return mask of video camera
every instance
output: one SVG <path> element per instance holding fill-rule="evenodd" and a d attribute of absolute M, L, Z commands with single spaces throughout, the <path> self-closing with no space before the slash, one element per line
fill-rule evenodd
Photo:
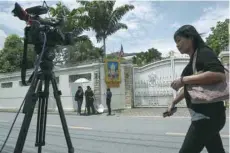
<path fill-rule="evenodd" d="M 25 11 L 16 1 L 15 6 L 15 7 L 12 11 L 13 15 L 17 17 L 21 20 L 26 21 L 27 25 L 24 30 L 25 34 L 24 39 L 24 49 L 22 62 L 21 67 L 21 73 L 22 85 L 27 86 L 29 82 L 30 84 L 36 70 L 36 73 L 40 64 L 41 69 L 52 70 L 53 66 L 53 59 L 55 58 L 55 54 L 54 49 L 57 45 L 69 45 L 73 44 L 74 37 L 73 32 L 65 32 L 65 33 L 60 30 L 60 25 L 61 27 L 64 23 L 64 15 L 61 19 L 47 18 L 43 19 L 38 15 L 42 15 L 48 13 L 49 9 L 49 8 L 44 0 L 43 5 L 44 6 L 36 6 L 29 8 L 28 7 Z M 27 82 L 25 81 L 27 64 L 27 45 L 30 44 L 34 45 L 34 49 L 38 56 L 35 66 L 35 70 Z"/>
<path fill-rule="evenodd" d="M 68 45 L 72 43 L 72 32 L 64 33 L 57 27 L 60 26 L 65 23 L 63 18 L 59 19 L 48 18 L 44 19 L 39 16 L 48 13 L 49 9 L 48 5 L 47 7 L 44 6 L 45 2 L 44 1 L 43 6 L 36 6 L 29 8 L 28 7 L 25 11 L 16 1 L 15 6 L 15 7 L 12 11 L 13 15 L 16 16 L 21 20 L 26 21 L 28 26 L 25 29 L 25 34 L 28 38 L 27 43 L 30 44 L 39 45 L 43 44 L 44 40 L 43 35 L 42 37 L 42 32 L 46 33 L 47 40 L 46 45 L 50 46 L 61 45 Z"/>

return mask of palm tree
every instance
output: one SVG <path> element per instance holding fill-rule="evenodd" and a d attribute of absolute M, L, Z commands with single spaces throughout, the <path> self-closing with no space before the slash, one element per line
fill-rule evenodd
<path fill-rule="evenodd" d="M 80 4 L 82 4 L 88 16 L 87 24 L 91 26 L 92 29 L 96 32 L 96 36 L 97 42 L 99 42 L 103 41 L 104 53 L 105 56 L 106 54 L 106 44 L 105 42 L 107 37 L 113 34 L 119 30 L 122 29 L 126 29 L 128 28 L 126 24 L 122 23 L 119 22 L 126 13 L 131 10 L 134 9 L 134 5 L 124 5 L 119 7 L 115 9 L 114 7 L 115 3 L 115 1 L 79 1 Z"/>

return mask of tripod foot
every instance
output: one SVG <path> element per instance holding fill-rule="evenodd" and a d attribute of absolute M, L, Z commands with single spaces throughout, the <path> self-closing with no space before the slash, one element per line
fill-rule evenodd
<path fill-rule="evenodd" d="M 69 149 L 68 153 L 74 153 L 74 148 L 72 147 L 73 148 Z"/>

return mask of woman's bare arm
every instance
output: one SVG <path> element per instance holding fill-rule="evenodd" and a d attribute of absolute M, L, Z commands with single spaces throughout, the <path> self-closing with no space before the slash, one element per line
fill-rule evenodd
<path fill-rule="evenodd" d="M 182 100 L 184 99 L 184 89 L 182 88 L 178 94 L 177 94 L 175 99 L 174 99 L 172 103 L 174 106 Z"/>
<path fill-rule="evenodd" d="M 214 84 L 222 81 L 226 79 L 226 77 L 224 73 L 216 72 L 206 71 L 208 72 L 201 73 L 196 75 L 186 76 L 182 78 L 182 82 L 185 84 L 211 84 L 215 83 Z"/>

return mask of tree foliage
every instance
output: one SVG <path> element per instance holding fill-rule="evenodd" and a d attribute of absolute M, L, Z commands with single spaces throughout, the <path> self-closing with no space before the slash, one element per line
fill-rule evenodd
<path fill-rule="evenodd" d="M 206 38 L 206 42 L 208 46 L 209 46 L 215 51 L 217 55 L 222 51 L 226 49 L 227 49 L 227 48 L 229 44 L 229 19 L 227 19 L 223 22 L 219 22 L 221 21 L 217 22 L 217 23 L 216 27 L 212 27 L 211 29 L 212 33 Z"/>
<path fill-rule="evenodd" d="M 153 62 L 157 60 L 161 60 L 163 58 L 161 57 L 162 55 L 158 50 L 154 48 L 149 48 L 147 52 L 141 52 L 137 54 L 136 53 L 136 57 L 135 55 L 132 60 L 133 60 L 133 64 L 137 64 L 139 66 L 145 65 L 149 63 Z"/>
<path fill-rule="evenodd" d="M 94 46 L 91 41 L 87 40 L 89 41 L 81 41 L 77 42 L 74 46 L 72 46 L 75 51 L 71 52 L 73 51 L 68 52 L 66 63 L 67 64 L 75 64 L 79 62 L 84 62 L 82 61 L 88 60 L 99 59 L 99 58 L 101 55 L 101 49 L 99 48 L 94 47 Z"/>
<path fill-rule="evenodd" d="M 56 5 L 56 7 L 52 7 L 50 8 L 50 12 L 52 17 L 59 18 L 59 19 L 65 17 L 65 23 L 60 26 L 61 30 L 64 32 L 73 32 L 75 36 L 77 36 L 81 35 L 84 30 L 89 30 L 89 25 L 86 24 L 88 17 L 87 15 L 83 14 L 84 12 L 83 8 L 76 8 L 72 10 L 71 10 L 66 6 L 60 2 L 59 1 Z"/>
<path fill-rule="evenodd" d="M 19 37 L 20 36 L 13 34 L 15 35 L 9 35 L 6 39 L 4 44 L 4 48 L 1 50 L 0 55 L 0 72 L 12 72 L 18 70 L 20 70 L 21 63 L 23 51 L 23 47 L 24 47 L 23 43 L 23 39 Z M 27 55 L 27 68 L 32 68 L 35 58 L 35 53 L 32 45 L 30 45 L 28 46 Z"/>
<path fill-rule="evenodd" d="M 86 54 L 85 50 L 89 50 L 89 48 L 93 48 L 93 47 L 92 43 L 87 35 L 82 35 L 85 30 L 89 30 L 89 26 L 85 24 L 87 23 L 84 21 L 88 19 L 88 17 L 82 13 L 85 11 L 81 9 L 83 8 L 76 8 L 72 10 L 71 10 L 63 4 L 60 2 L 58 2 L 55 7 L 53 7 L 50 9 L 52 17 L 58 18 L 62 18 L 64 15 L 66 19 L 65 23 L 61 25 L 60 29 L 64 32 L 72 32 L 73 40 L 74 38 L 73 44 L 66 46 L 58 46 L 56 49 L 56 57 L 54 61 L 55 64 L 73 64 L 80 61 L 78 60 L 81 59 L 86 59 L 89 57 L 83 57 L 82 55 Z"/>

